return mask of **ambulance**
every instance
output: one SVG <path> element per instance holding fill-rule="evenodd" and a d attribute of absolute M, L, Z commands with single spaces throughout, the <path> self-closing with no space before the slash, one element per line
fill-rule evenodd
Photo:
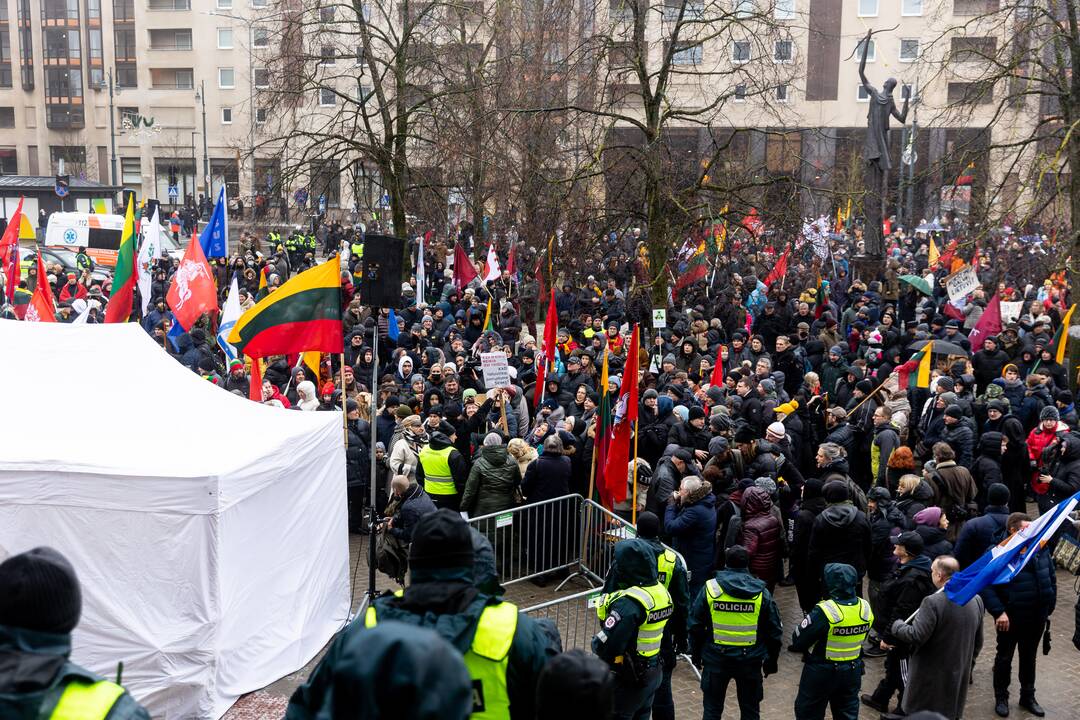
<path fill-rule="evenodd" d="M 124 216 L 109 214 L 75 213 L 54 212 L 49 216 L 44 245 L 48 247 L 64 248 L 76 252 L 81 248 L 85 248 L 86 253 L 95 263 L 109 267 L 115 267 L 124 224 Z"/>

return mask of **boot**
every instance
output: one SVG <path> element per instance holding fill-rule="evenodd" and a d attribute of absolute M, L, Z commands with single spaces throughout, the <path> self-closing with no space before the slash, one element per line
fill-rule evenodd
<path fill-rule="evenodd" d="M 866 706 L 883 714 L 888 713 L 889 712 L 888 701 L 880 702 L 871 694 L 861 694 L 860 699 L 861 703 Z"/>
<path fill-rule="evenodd" d="M 1046 713 L 1036 700 L 1034 687 L 1022 688 L 1018 705 L 1028 711 L 1033 715 L 1037 717 L 1044 717 Z"/>
<path fill-rule="evenodd" d="M 1009 716 L 1009 706 L 1007 698 L 999 697 L 996 699 L 995 712 L 998 716 L 1003 718 Z"/>

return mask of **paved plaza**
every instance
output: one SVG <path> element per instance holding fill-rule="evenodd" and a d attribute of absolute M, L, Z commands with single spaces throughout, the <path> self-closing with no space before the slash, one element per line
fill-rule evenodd
<path fill-rule="evenodd" d="M 1070 643 L 1073 630 L 1074 577 L 1058 572 L 1059 606 L 1052 619 L 1052 649 L 1049 656 L 1040 656 L 1038 663 L 1038 698 L 1049 718 L 1070 719 L 1080 718 L 1080 655 Z M 305 680 L 317 662 L 317 658 L 302 669 L 257 692 L 242 698 L 226 716 L 226 720 L 259 720 L 282 717 L 290 693 Z M 791 718 L 802 666 L 800 654 L 783 651 L 779 661 L 779 673 L 766 679 L 762 715 L 766 720 Z M 994 719 L 991 673 L 994 650 L 994 624 L 987 614 L 984 626 L 984 648 L 976 663 L 974 686 L 968 697 L 966 718 L 985 720 Z M 672 680 L 678 719 L 689 720 L 701 717 L 701 693 L 691 668 L 681 661 Z M 586 589 L 586 584 L 573 581 L 559 593 L 554 590 L 556 582 L 542 589 L 529 582 L 513 584 L 507 590 L 506 598 L 522 606 L 530 606 Z M 357 574 L 354 581 L 354 607 L 359 605 L 367 585 L 366 539 L 350 535 L 351 563 Z M 802 617 L 793 588 L 777 588 L 777 599 L 785 628 L 785 643 Z M 870 692 L 882 675 L 883 659 L 867 659 L 863 691 Z M 1014 661 L 1014 680 L 1010 718 L 1033 718 L 1017 707 L 1018 685 L 1015 679 L 1016 665 Z M 738 718 L 738 710 L 733 683 L 728 692 L 727 717 Z M 879 714 L 864 707 L 860 716 L 863 720 L 877 720 Z M 392 587 L 386 576 L 378 575 L 379 589 Z M 596 629 L 590 626 L 588 636 Z"/>

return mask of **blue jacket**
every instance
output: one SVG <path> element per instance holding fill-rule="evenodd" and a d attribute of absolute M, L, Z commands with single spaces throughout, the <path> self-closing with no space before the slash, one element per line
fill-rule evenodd
<path fill-rule="evenodd" d="M 995 544 L 995 538 L 1003 533 L 1010 508 L 1006 506 L 987 506 L 984 515 L 967 521 L 961 529 L 953 551 L 961 569 L 970 565 Z"/>
<path fill-rule="evenodd" d="M 716 527 L 715 497 L 710 491 L 702 496 L 689 498 L 681 507 L 669 503 L 665 511 L 664 532 L 672 537 L 674 549 L 684 556 L 690 575 L 691 595 L 711 575 L 714 557 L 714 547 Z M 709 487 L 706 483 L 702 489 L 703 493 Z"/>
<path fill-rule="evenodd" d="M 987 610 L 995 619 L 1004 612 L 1014 621 L 1020 618 L 1027 622 L 1038 623 L 1053 613 L 1056 603 L 1057 590 L 1055 569 L 1048 550 L 1044 549 L 1036 554 L 1010 582 L 999 585 L 989 585 L 980 592 Z"/>

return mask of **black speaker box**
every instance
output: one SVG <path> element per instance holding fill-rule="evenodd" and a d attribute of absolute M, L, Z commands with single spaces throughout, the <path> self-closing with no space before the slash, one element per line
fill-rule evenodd
<path fill-rule="evenodd" d="M 362 264 L 362 279 L 360 284 L 359 293 L 361 303 L 373 307 L 398 309 L 402 307 L 401 286 L 404 281 L 403 255 L 406 242 L 402 239 L 383 235 L 365 234 L 364 253 Z"/>

